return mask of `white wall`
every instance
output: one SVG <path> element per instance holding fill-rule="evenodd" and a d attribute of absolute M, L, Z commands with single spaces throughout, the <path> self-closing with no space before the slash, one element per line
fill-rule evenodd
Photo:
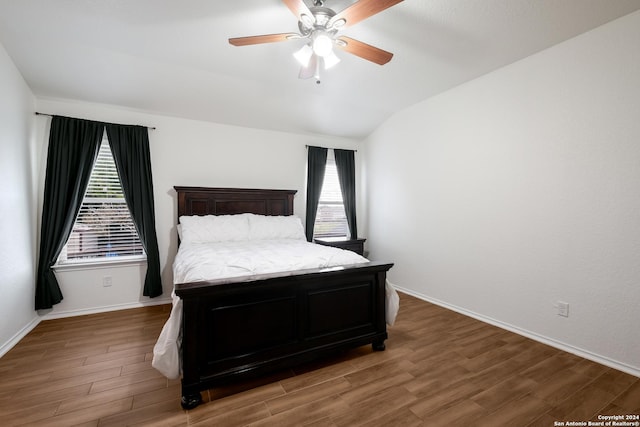
<path fill-rule="evenodd" d="M 305 145 L 316 145 L 334 148 L 359 149 L 357 141 L 352 140 L 251 129 L 144 113 L 116 107 L 58 100 L 37 99 L 37 109 L 42 112 L 109 122 L 146 125 L 158 128 L 149 131 L 159 249 L 162 263 L 164 294 L 159 301 L 169 298 L 172 287 L 171 265 L 178 246 L 175 228 L 177 204 L 173 186 L 196 186 L 289 189 L 298 190 L 294 200 L 295 214 L 305 218 L 306 152 Z M 59 272 L 58 277 L 64 297 L 63 301 L 46 314 L 51 317 L 132 306 L 159 300 L 142 297 L 142 286 L 146 265 Z M 38 139 L 46 148 L 49 118 L 40 117 Z M 101 279 L 107 275 L 112 276 L 113 286 L 104 288 Z M 359 211 L 364 211 L 363 201 Z M 41 186 L 44 178 L 42 169 Z M 358 190 L 361 197 L 365 194 Z M 359 163 L 360 153 L 356 157 Z"/>
<path fill-rule="evenodd" d="M 37 200 L 33 174 L 38 155 L 34 149 L 33 132 L 34 109 L 35 101 L 31 92 L 2 45 L 0 45 L 0 219 L 0 356 L 10 349 L 13 345 L 37 323 L 37 318 L 34 308 L 35 261 L 36 257 L 35 232 Z"/>
<path fill-rule="evenodd" d="M 638 375 L 640 371 L 640 190 L 640 11 L 599 28 L 402 111 L 387 121 L 366 142 L 367 187 L 371 190 L 368 200 L 368 242 L 373 257 L 396 261 L 389 277 L 393 283 L 419 296 L 518 331 Z M 554 304 L 560 300 L 570 303 L 570 317 L 558 317 Z"/>

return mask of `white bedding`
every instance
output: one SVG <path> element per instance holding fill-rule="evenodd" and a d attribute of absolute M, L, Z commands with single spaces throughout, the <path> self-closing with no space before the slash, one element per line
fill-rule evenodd
<path fill-rule="evenodd" d="M 239 241 L 181 244 L 173 265 L 174 284 L 269 273 L 274 273 L 313 268 L 324 268 L 368 262 L 367 259 L 351 251 L 310 243 L 305 240 L 285 239 L 275 240 Z M 182 303 L 179 297 L 172 293 L 173 305 L 170 317 L 164 327 L 154 348 L 153 366 L 170 379 L 174 379 L 180 376 L 179 348 L 180 340 L 179 336 L 182 313 Z M 386 287 L 387 308 L 386 313 L 386 320 L 389 325 L 393 325 L 398 310 L 399 298 L 394 288 L 387 282 Z"/>
<path fill-rule="evenodd" d="M 173 265 L 174 283 L 182 283 L 223 278 L 290 271 L 313 268 L 320 268 L 367 262 L 367 259 L 353 252 L 310 243 L 305 240 L 280 239 L 273 240 L 239 241 L 212 243 L 198 243 L 181 246 Z"/>

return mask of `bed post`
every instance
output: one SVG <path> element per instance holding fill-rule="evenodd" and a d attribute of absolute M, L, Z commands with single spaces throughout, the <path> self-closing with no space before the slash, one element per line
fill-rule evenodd
<path fill-rule="evenodd" d="M 183 395 L 181 399 L 181 404 L 182 408 L 186 410 L 193 409 L 199 405 L 202 401 L 201 392 L 197 392 L 189 395 Z"/>
<path fill-rule="evenodd" d="M 182 395 L 181 404 L 184 409 L 192 409 L 198 406 L 202 402 L 202 398 L 200 392 L 197 388 L 199 378 L 196 370 L 184 369 L 184 366 L 197 366 L 197 336 L 194 332 L 197 328 L 198 302 L 188 298 L 183 298 L 183 318 L 182 323 L 183 327 L 182 352 L 183 375 L 182 380 Z"/>

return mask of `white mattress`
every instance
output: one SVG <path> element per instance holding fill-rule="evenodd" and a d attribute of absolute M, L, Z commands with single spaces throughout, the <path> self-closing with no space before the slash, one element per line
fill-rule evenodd
<path fill-rule="evenodd" d="M 304 240 L 283 239 L 273 240 L 182 244 L 173 263 L 174 284 L 261 274 L 283 272 L 314 268 L 326 268 L 368 262 L 367 259 L 351 251 L 310 243 Z M 172 292 L 173 306 L 170 317 L 163 329 L 154 348 L 153 366 L 167 377 L 173 379 L 180 377 L 180 328 L 182 313 L 182 301 Z M 395 290 L 387 281 L 386 286 L 386 320 L 389 325 L 393 325 L 399 306 L 399 298 Z"/>

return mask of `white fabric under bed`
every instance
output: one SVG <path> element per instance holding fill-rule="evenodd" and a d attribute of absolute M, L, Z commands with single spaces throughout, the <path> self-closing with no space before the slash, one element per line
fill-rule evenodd
<path fill-rule="evenodd" d="M 351 251 L 310 243 L 305 240 L 293 239 L 274 239 L 270 240 L 235 241 L 198 243 L 182 242 L 173 265 L 174 283 L 181 283 L 300 270 L 314 268 L 326 268 L 368 262 L 367 259 Z M 167 377 L 173 379 L 180 377 L 180 357 L 179 352 L 182 309 L 182 301 L 172 292 L 173 306 L 170 317 L 164 327 L 154 348 L 153 366 Z M 389 325 L 393 325 L 399 306 L 399 298 L 394 288 L 387 281 L 386 286 L 386 320 Z"/>

